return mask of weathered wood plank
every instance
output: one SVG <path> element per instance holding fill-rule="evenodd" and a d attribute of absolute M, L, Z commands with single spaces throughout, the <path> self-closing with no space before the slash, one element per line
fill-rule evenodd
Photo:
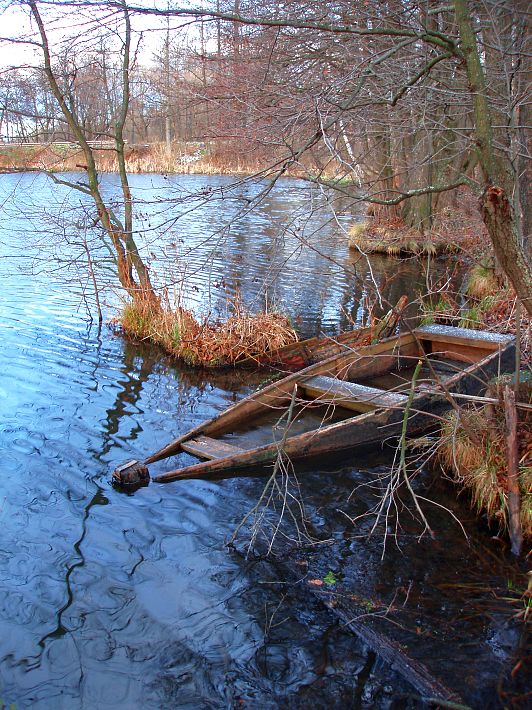
<path fill-rule="evenodd" d="M 493 333 L 485 331 L 439 325 L 428 325 L 417 328 L 415 332 L 421 340 L 426 340 L 424 339 L 444 341 L 448 343 L 462 343 L 474 345 L 476 344 L 480 347 L 488 347 L 492 352 L 502 346 L 508 345 L 513 340 L 513 336 L 507 334 Z"/>
<path fill-rule="evenodd" d="M 211 460 L 230 456 L 244 452 L 244 449 L 223 441 L 218 440 L 205 436 L 200 436 L 195 439 L 188 440 L 182 444 L 182 449 L 185 451 L 198 457 Z"/>
<path fill-rule="evenodd" d="M 481 359 L 490 355 L 494 352 L 494 348 L 457 343 L 451 343 L 447 341 L 439 340 L 430 340 L 430 353 L 439 355 L 444 358 L 467 363 L 473 363 L 477 362 Z"/>
<path fill-rule="evenodd" d="M 310 397 L 318 397 L 322 400 L 330 401 L 337 405 L 356 411 L 364 412 L 383 407 L 393 408 L 404 405 L 407 399 L 406 395 L 387 391 L 376 388 L 349 382 L 326 376 L 316 376 L 300 382 L 300 386 Z"/>

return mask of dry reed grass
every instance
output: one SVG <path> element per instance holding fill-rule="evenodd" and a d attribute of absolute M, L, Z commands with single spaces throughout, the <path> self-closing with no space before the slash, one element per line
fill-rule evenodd
<path fill-rule="evenodd" d="M 207 175 L 250 175 L 269 172 L 272 166 L 284 157 L 281 147 L 276 151 L 253 142 L 231 141 L 212 139 L 207 144 L 193 141 L 174 141 L 169 151 L 164 143 L 126 145 L 125 154 L 126 170 L 130 173 L 200 174 Z M 57 172 L 78 172 L 84 169 L 84 157 L 82 151 L 73 144 L 66 143 L 61 145 L 55 144 L 4 146 L 0 153 L 0 168 L 13 169 L 27 169 Z M 325 165 L 316 166 L 313 159 L 309 165 L 303 160 L 286 170 L 286 175 L 307 178 L 310 174 L 314 178 L 326 181 L 336 181 L 339 166 L 333 161 L 327 161 Z M 117 172 L 118 168 L 115 152 L 110 141 L 109 148 L 93 148 L 98 172 Z"/>
<path fill-rule="evenodd" d="M 233 314 L 225 319 L 214 322 L 207 319 L 200 321 L 189 311 L 181 307 L 172 309 L 167 305 L 159 309 L 147 302 L 137 301 L 124 305 L 120 320 L 120 324 L 124 332 L 138 340 L 146 340 L 158 344 L 170 355 L 192 366 L 209 367 L 220 367 L 234 364 L 242 359 L 249 358 L 260 359 L 288 344 L 297 341 L 297 335 L 291 326 L 287 317 L 275 312 L 254 314 L 247 311 L 238 303 Z"/>
<path fill-rule="evenodd" d="M 436 256 L 453 254 L 460 251 L 460 247 L 456 242 L 441 238 L 436 235 L 423 236 L 415 230 L 409 229 L 402 224 L 392 223 L 381 223 L 362 222 L 353 225 L 349 231 L 348 244 L 349 248 L 358 250 L 367 254 L 375 253 L 398 257 L 419 256 Z"/>
<path fill-rule="evenodd" d="M 495 271 L 494 265 L 490 263 L 490 260 L 483 259 L 478 263 L 473 266 L 469 274 L 469 278 L 466 291 L 468 296 L 480 300 L 498 293 L 500 289 L 500 284 Z"/>
<path fill-rule="evenodd" d="M 198 143 L 180 143 L 173 144 L 169 152 L 164 144 L 126 146 L 125 154 L 126 170 L 131 173 L 201 174 L 208 175 L 231 174 L 252 174 L 265 168 L 268 164 L 266 160 L 261 161 L 251 154 L 232 154 L 228 151 L 215 148 L 207 149 Z M 73 145 L 46 145 L 40 146 L 21 146 L 5 147 L 0 153 L 0 167 L 7 169 L 29 169 L 56 172 L 78 172 L 84 169 L 84 157 L 82 151 Z M 119 171 L 115 152 L 111 147 L 105 149 L 95 148 L 93 151 L 98 171 L 103 173 Z"/>
<path fill-rule="evenodd" d="M 442 429 L 443 439 L 438 451 L 439 461 L 449 470 L 453 472 L 456 481 L 470 493 L 472 502 L 479 512 L 484 512 L 490 521 L 498 524 L 502 530 L 508 531 L 507 489 L 507 454 L 504 411 L 502 403 L 497 407 L 490 405 L 462 410 L 459 417 L 454 411 L 448 415 Z M 521 502 L 520 521 L 524 538 L 532 540 L 532 412 L 520 409 L 519 414 L 518 432 L 519 448 L 519 482 Z M 520 387 L 519 401 L 532 404 L 532 385 L 524 382 Z M 492 397 L 502 397 L 501 385 L 489 389 L 488 395 Z"/>

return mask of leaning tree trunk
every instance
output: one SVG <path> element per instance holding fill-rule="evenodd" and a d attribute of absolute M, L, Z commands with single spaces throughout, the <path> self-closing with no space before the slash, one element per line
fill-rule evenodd
<path fill-rule="evenodd" d="M 473 102 L 474 124 L 478 159 L 486 187 L 480 202 L 480 209 L 500 265 L 505 272 L 528 313 L 532 316 L 532 268 L 530 260 L 530 254 L 525 252 L 520 242 L 516 216 L 508 198 L 508 190 L 503 186 L 508 173 L 505 169 L 504 158 L 497 153 L 494 147 L 492 117 L 488 100 L 486 82 L 471 21 L 471 15 L 468 0 L 453 0 L 456 20 L 460 38 L 460 49 L 465 64 Z"/>
<path fill-rule="evenodd" d="M 532 315 L 532 272 L 530 255 L 525 253 L 519 242 L 516 218 L 511 204 L 504 190 L 496 186 L 490 186 L 484 192 L 480 201 L 480 207 L 483 219 L 491 239 L 499 265 L 505 272 L 529 314 Z"/>
<path fill-rule="evenodd" d="M 27 0 L 30 9 L 39 31 L 44 62 L 44 70 L 50 89 L 62 112 L 66 122 L 83 151 L 86 163 L 85 168 L 88 180 L 88 189 L 82 191 L 91 196 L 95 205 L 100 223 L 112 242 L 119 281 L 124 288 L 133 299 L 144 299 L 158 306 L 159 300 L 151 283 L 148 270 L 139 253 L 133 234 L 131 196 L 125 171 L 123 129 L 127 114 L 129 102 L 129 61 L 130 27 L 128 11 L 124 0 L 117 0 L 123 9 L 127 29 L 123 60 L 123 100 L 120 113 L 116 125 L 115 141 L 124 200 L 125 224 L 121 224 L 119 220 L 106 205 L 101 193 L 98 181 L 98 173 L 93 150 L 89 144 L 83 127 L 74 109 L 69 106 L 52 67 L 52 62 L 46 29 L 35 0 Z M 134 271 L 138 278 L 138 282 L 134 276 Z"/>

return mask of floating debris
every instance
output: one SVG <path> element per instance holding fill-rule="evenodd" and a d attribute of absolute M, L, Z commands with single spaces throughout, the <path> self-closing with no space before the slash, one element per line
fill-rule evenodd
<path fill-rule="evenodd" d="M 120 488 L 129 489 L 135 489 L 142 486 L 148 485 L 150 478 L 149 470 L 145 464 L 136 460 L 129 460 L 115 469 L 112 475 L 112 480 L 114 485 Z"/>

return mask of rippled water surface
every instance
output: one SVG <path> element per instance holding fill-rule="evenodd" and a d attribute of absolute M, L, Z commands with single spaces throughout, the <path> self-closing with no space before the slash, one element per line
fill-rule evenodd
<path fill-rule="evenodd" d="M 38 176 L 1 176 L 0 257 L 0 446 L 0 699 L 21 708 L 302 707 L 407 707 L 407 689 L 316 603 L 281 585 L 273 570 L 269 579 L 223 544 L 259 497 L 264 480 L 195 481 L 144 488 L 130 496 L 110 487 L 110 472 L 119 461 L 143 456 L 245 394 L 267 375 L 230 372 L 217 375 L 193 372 L 173 365 L 153 348 L 134 346 L 87 319 L 94 306 L 83 241 L 90 212 L 83 212 L 83 195 L 72 196 Z M 174 269 L 174 287 L 196 311 L 219 310 L 237 290 L 251 307 L 275 302 L 294 317 L 305 334 L 336 331 L 349 318 L 360 323 L 366 315 L 364 300 L 368 284 L 375 278 L 393 301 L 409 283 L 411 296 L 427 281 L 411 264 L 403 265 L 401 278 L 385 281 L 399 269 L 399 262 L 374 261 L 371 268 L 347 251 L 343 232 L 354 218 L 340 208 L 339 218 L 312 210 L 328 198 L 289 181 L 267 195 L 256 213 L 241 214 L 232 225 L 226 222 L 240 205 L 225 178 L 135 176 L 132 181 L 145 235 L 144 251 L 158 274 Z M 324 527 L 323 505 L 337 511 L 355 484 L 366 476 L 344 461 L 321 476 L 312 470 L 304 480 L 315 530 Z M 380 546 L 372 548 L 371 572 L 384 575 L 387 598 L 399 584 L 394 575 L 415 579 L 429 573 L 403 563 L 379 570 Z M 369 569 L 367 554 L 341 534 L 346 546 L 335 549 L 343 556 L 349 552 Z M 107 282 L 108 257 L 102 248 L 94 268 Z M 102 293 L 107 318 L 118 297 L 110 287 Z M 197 210 L 189 212 L 189 200 L 171 209 L 166 198 L 191 196 Z M 108 176 L 105 185 L 112 196 L 116 178 Z M 204 199 L 215 190 L 217 200 L 209 206 Z M 77 231 L 63 219 L 76 216 Z M 238 195 L 256 189 L 243 185 Z M 439 552 L 434 566 L 445 565 Z"/>

